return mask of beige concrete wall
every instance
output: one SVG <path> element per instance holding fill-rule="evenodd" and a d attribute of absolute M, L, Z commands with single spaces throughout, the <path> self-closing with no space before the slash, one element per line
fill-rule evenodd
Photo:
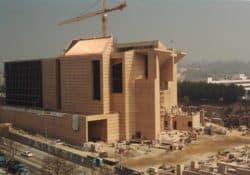
<path fill-rule="evenodd" d="M 58 103 L 60 103 L 56 100 L 58 100 L 57 95 L 57 72 L 56 59 L 44 59 L 46 60 L 42 60 L 42 76 L 43 102 L 43 108 L 46 110 L 57 110 Z"/>
<path fill-rule="evenodd" d="M 161 107 L 162 105 L 166 110 L 170 110 L 172 106 L 177 106 L 177 87 L 176 68 L 176 63 L 174 62 L 174 58 L 170 58 L 160 65 L 160 84 L 163 97 L 164 96 L 163 100 L 164 99 L 161 103 Z"/>
<path fill-rule="evenodd" d="M 106 114 L 110 113 L 110 57 L 112 50 L 113 46 L 113 42 L 111 39 L 108 44 L 106 46 L 105 50 L 102 55 L 102 59 L 101 64 L 102 64 L 101 69 L 101 81 L 102 93 L 103 109 L 103 113 Z"/>
<path fill-rule="evenodd" d="M 170 117 L 165 117 L 165 119 L 164 120 L 168 122 L 168 129 L 170 130 L 174 129 L 173 124 L 174 126 L 174 122 L 176 122 L 177 130 L 184 130 L 199 129 L 201 126 L 200 121 L 200 117 L 199 113 L 195 114 L 191 115 L 193 116 L 179 115 L 174 115 Z M 192 122 L 192 128 L 188 127 L 188 122 Z"/>
<path fill-rule="evenodd" d="M 156 86 L 157 83 L 156 80 L 137 80 L 136 87 L 136 117 L 135 121 L 136 127 L 136 132 L 141 132 L 142 135 L 148 139 L 156 139 L 157 135 L 158 127 L 160 128 L 160 123 L 158 124 L 157 122 L 157 118 L 161 115 L 157 113 L 158 108 L 160 107 L 155 104 L 157 104 L 157 100 L 155 96 Z"/>
<path fill-rule="evenodd" d="M 135 134 L 136 130 L 135 119 L 136 121 L 136 80 L 137 80 L 145 78 L 144 75 L 144 57 L 140 55 L 135 54 L 131 51 L 132 52 L 126 52 L 125 55 L 125 61 L 124 72 L 125 76 L 124 83 L 125 103 L 125 107 L 126 127 L 126 131 L 127 135 L 126 139 L 129 139 Z"/>
<path fill-rule="evenodd" d="M 159 70 L 159 61 L 157 56 L 151 53 L 149 53 L 148 62 L 149 67 L 148 68 L 148 79 L 142 80 L 137 80 L 136 83 L 135 100 L 136 98 L 136 115 L 135 124 L 136 124 L 135 128 L 136 132 L 141 132 L 142 135 L 148 139 L 156 139 L 159 137 L 161 125 L 160 124 L 160 93 Z"/>
<path fill-rule="evenodd" d="M 121 61 L 123 65 L 123 92 L 121 93 L 111 93 L 111 111 L 119 111 L 120 115 L 120 138 L 123 140 L 127 140 L 129 139 L 135 134 L 136 130 L 135 126 L 136 110 L 136 92 L 135 88 L 136 80 L 145 78 L 144 75 L 144 68 L 145 66 L 144 59 L 143 55 L 140 55 L 136 54 L 132 51 L 129 51 L 122 54 L 115 58 L 113 58 L 113 62 Z"/>
<path fill-rule="evenodd" d="M 63 57 L 61 60 L 61 73 L 62 111 L 65 112 L 77 113 L 90 114 L 108 114 L 110 111 L 110 75 L 109 77 L 110 71 L 110 56 L 112 48 L 112 40 L 107 45 L 104 52 L 100 55 L 89 55 L 70 57 Z M 92 61 L 94 60 L 100 60 L 100 80 L 101 100 L 93 100 L 93 80 Z"/>
<path fill-rule="evenodd" d="M 197 128 L 197 129 L 201 127 L 201 120 L 200 113 L 197 113 L 193 115 L 192 118 L 193 128 Z"/>
<path fill-rule="evenodd" d="M 50 115 L 38 115 L 37 113 L 27 112 L 17 111 L 0 107 L 0 122 L 2 123 L 6 122 L 8 123 L 12 123 L 14 127 L 20 128 L 35 134 L 36 133 L 44 134 L 47 133 L 47 136 L 53 138 L 57 138 L 70 143 L 75 144 L 81 144 L 86 140 L 85 135 L 85 118 L 83 117 L 79 117 L 79 130 L 77 131 L 73 131 L 72 126 L 72 117 L 70 114 L 66 114 L 62 116 L 59 117 Z"/>
<path fill-rule="evenodd" d="M 119 112 L 119 128 L 120 138 L 121 140 L 125 140 L 126 138 L 126 134 L 125 130 L 126 126 L 125 117 L 125 104 L 124 106 L 125 101 L 125 97 L 124 93 L 112 93 L 111 96 L 111 100 L 110 105 L 112 113 L 113 112 Z"/>
<path fill-rule="evenodd" d="M 112 114 L 96 115 L 91 115 L 85 116 L 79 115 L 79 131 L 74 131 L 72 127 L 72 114 L 61 114 L 61 116 L 56 116 L 49 113 L 45 115 L 38 111 L 34 112 L 30 111 L 19 111 L 15 109 L 17 108 L 0 107 L 0 123 L 12 123 L 14 127 L 16 127 L 30 132 L 36 134 L 36 133 L 43 134 L 47 133 L 47 136 L 51 138 L 56 138 L 74 144 L 82 144 L 88 140 L 88 132 L 91 132 L 94 136 L 97 132 L 103 140 L 111 143 L 119 140 L 119 114 L 117 113 Z M 96 121 L 96 127 L 88 128 L 88 122 L 93 122 Z M 99 121 L 105 121 L 103 122 L 98 122 Z"/>
<path fill-rule="evenodd" d="M 61 59 L 61 90 L 62 108 L 62 112 L 76 113 L 91 114 L 98 114 L 103 113 L 103 95 L 101 90 L 101 100 L 93 100 L 93 88 L 92 61 L 95 60 L 101 60 L 101 56 L 91 56 L 87 57 L 85 56 L 84 58 L 80 57 L 70 58 L 65 58 Z M 102 82 L 101 84 L 101 88 L 102 90 Z"/>
<path fill-rule="evenodd" d="M 112 143 L 110 142 L 115 142 L 120 140 L 120 136 L 119 123 L 119 114 L 109 114 L 109 116 L 107 122 L 107 142 Z"/>
<path fill-rule="evenodd" d="M 188 123 L 189 121 L 192 122 L 192 117 L 181 116 L 177 116 L 173 121 L 176 121 L 177 123 L 177 130 L 188 130 L 192 129 L 192 127 L 190 128 L 188 127 Z"/>

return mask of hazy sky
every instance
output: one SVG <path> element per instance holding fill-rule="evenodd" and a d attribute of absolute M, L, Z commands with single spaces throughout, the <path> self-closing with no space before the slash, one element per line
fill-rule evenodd
<path fill-rule="evenodd" d="M 124 11 L 111 13 L 109 16 L 110 22 L 110 33 L 121 42 L 144 40 L 153 40 L 158 39 L 167 45 L 172 47 L 169 40 L 174 40 L 173 46 L 179 49 L 187 50 L 188 54 L 185 59 L 186 61 L 233 60 L 249 60 L 250 42 L 250 1 L 244 0 L 127 0 L 128 6 Z M 72 39 L 89 37 L 101 35 L 101 17 L 99 16 L 81 22 L 63 26 L 57 26 L 57 23 L 80 14 L 90 6 L 96 2 L 96 0 L 0 0 L 0 60 L 42 58 L 51 57 L 60 55 L 62 51 Z M 109 5 L 113 6 L 123 1 L 121 0 L 109 0 Z M 89 11 L 96 10 L 101 6 L 100 0 L 99 4 Z"/>

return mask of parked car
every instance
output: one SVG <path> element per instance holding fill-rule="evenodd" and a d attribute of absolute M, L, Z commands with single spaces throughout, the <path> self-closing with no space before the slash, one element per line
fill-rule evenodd
<path fill-rule="evenodd" d="M 25 151 L 20 154 L 23 156 L 28 157 L 32 157 L 34 155 L 29 151 Z"/>
<path fill-rule="evenodd" d="M 6 158 L 5 154 L 4 154 L 0 152 L 0 167 L 4 167 L 6 164 Z"/>
<path fill-rule="evenodd" d="M 8 172 L 15 174 L 21 175 L 25 175 L 28 174 L 28 169 L 24 164 L 20 162 L 15 160 L 12 160 L 7 163 L 7 168 Z"/>
<path fill-rule="evenodd" d="M 56 144 L 61 145 L 65 144 L 59 139 L 58 139 L 53 142 Z"/>

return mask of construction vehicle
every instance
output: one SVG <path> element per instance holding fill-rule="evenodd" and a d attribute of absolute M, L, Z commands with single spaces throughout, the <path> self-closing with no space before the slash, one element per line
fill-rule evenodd
<path fill-rule="evenodd" d="M 66 24 L 70 24 L 72 23 L 81 21 L 86 19 L 92 17 L 100 15 L 102 15 L 102 29 L 103 37 L 109 36 L 108 35 L 108 17 L 107 13 L 118 10 L 123 10 L 126 6 L 127 8 L 127 4 L 128 3 L 124 2 L 116 6 L 111 8 L 107 8 L 107 0 L 102 0 L 103 2 L 103 8 L 100 10 L 93 12 L 92 12 L 74 17 L 70 19 L 63 21 L 58 24 L 60 26 Z"/>

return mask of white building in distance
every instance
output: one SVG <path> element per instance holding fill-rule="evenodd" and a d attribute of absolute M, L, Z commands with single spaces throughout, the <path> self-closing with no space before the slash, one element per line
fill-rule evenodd
<path fill-rule="evenodd" d="M 208 77 L 207 79 L 207 83 L 216 84 L 223 84 L 228 85 L 233 84 L 237 86 L 241 86 L 245 89 L 246 93 L 246 96 L 250 90 L 250 78 L 249 80 L 245 74 L 238 74 L 231 77 L 233 78 L 230 79 L 215 80 L 214 81 L 212 77 Z"/>

